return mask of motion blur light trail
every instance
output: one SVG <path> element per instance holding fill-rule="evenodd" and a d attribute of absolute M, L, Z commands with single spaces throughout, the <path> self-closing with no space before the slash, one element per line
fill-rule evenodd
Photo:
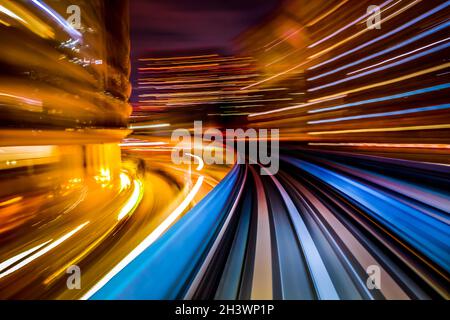
<path fill-rule="evenodd" d="M 366 25 L 370 19 L 355 22 L 368 6 L 368 2 L 363 1 L 356 4 L 343 3 L 334 14 L 341 14 L 342 20 L 328 19 L 322 20 L 320 27 L 303 27 L 282 13 L 266 26 L 250 31 L 240 38 L 240 48 L 254 56 L 262 74 L 261 79 L 250 85 L 252 89 L 274 87 L 289 81 L 297 83 L 301 94 L 287 106 L 270 105 L 265 108 L 254 108 L 249 116 L 252 126 L 279 127 L 287 140 L 296 140 L 312 142 L 356 142 L 417 143 L 426 139 L 434 143 L 445 140 L 448 136 L 448 113 L 445 108 L 448 101 L 448 17 L 450 1 L 406 1 L 378 4 L 381 10 L 380 29 L 369 29 Z M 297 9 L 299 21 L 308 20 L 335 7 L 321 2 L 302 6 L 302 1 L 292 1 L 291 6 Z M 268 38 L 279 38 L 281 42 L 270 50 L 258 49 L 271 42 Z M 284 39 L 279 34 L 288 34 L 294 27 L 300 30 L 297 35 Z M 276 28 L 283 30 L 277 35 Z"/>
<path fill-rule="evenodd" d="M 139 256 L 123 269 L 104 287 L 92 297 L 99 299 L 112 298 L 142 299 L 149 298 L 173 299 L 177 298 L 177 293 L 183 289 L 189 281 L 189 277 L 201 261 L 205 251 L 214 239 L 213 235 L 217 234 L 217 230 L 226 217 L 227 209 L 231 204 L 229 199 L 233 197 L 233 185 L 239 185 L 236 181 L 239 171 L 239 167 L 236 168 L 210 193 L 175 225 L 151 246 L 142 252 Z M 147 279 L 142 285 L 138 285 L 142 279 Z M 213 206 L 216 210 L 210 210 Z M 173 259 L 164 258 L 165 256 Z M 208 211 L 204 210 L 208 207 Z"/>
<path fill-rule="evenodd" d="M 217 299 L 424 299 L 443 297 L 448 299 L 449 225 L 448 212 L 441 210 L 448 207 L 449 196 L 447 191 L 435 189 L 447 179 L 448 167 L 400 160 L 393 163 L 389 158 L 367 156 L 362 163 L 360 157 L 352 154 L 329 152 L 285 152 L 293 155 L 283 158 L 285 170 L 275 177 L 244 173 L 254 168 L 237 167 L 192 210 L 181 219 L 162 237 L 139 256 L 94 295 L 94 299 L 179 299 L 184 298 Z M 370 290 L 366 283 L 367 277 L 366 269 L 372 265 L 380 266 L 382 286 L 380 290 Z M 397 178 L 407 172 L 408 178 L 429 175 L 429 181 Z M 270 266 L 261 263 L 258 250 L 265 254 Z M 264 266 L 273 271 L 258 276 L 259 269 Z M 218 243 L 214 242 L 213 234 L 221 236 Z M 262 225 L 266 214 L 268 226 Z M 200 263 L 205 256 L 209 258 Z"/>
<path fill-rule="evenodd" d="M 151 90 L 141 96 L 154 98 L 135 104 L 141 121 L 145 121 L 146 111 L 155 111 L 157 120 L 174 128 L 185 125 L 189 118 L 204 119 L 202 113 L 217 106 L 223 111 L 207 114 L 231 117 L 226 125 L 239 126 L 248 113 L 248 127 L 280 128 L 283 141 L 281 172 L 275 177 L 259 177 L 253 165 L 239 169 L 248 173 L 228 193 L 243 187 L 243 192 L 235 194 L 233 209 L 227 208 L 228 220 L 222 217 L 213 224 L 198 225 L 193 232 L 188 215 L 224 214 L 221 206 L 207 206 L 208 196 L 163 237 L 96 293 L 93 298 L 216 299 L 421 299 L 449 297 L 449 236 L 448 85 L 448 1 L 379 1 L 381 29 L 367 29 L 369 2 L 318 2 L 290 1 L 282 12 L 264 24 L 243 34 L 237 41 L 240 52 L 252 57 L 251 70 L 244 82 L 239 79 L 241 95 L 231 102 L 222 95 L 228 84 L 211 69 L 209 77 L 188 72 L 189 66 L 197 65 L 197 71 L 221 59 L 216 56 L 199 55 L 140 59 L 152 67 L 140 70 L 154 75 L 151 79 L 140 80 L 141 90 Z M 183 239 L 210 233 L 217 234 L 216 242 L 209 240 L 194 247 L 176 245 Z M 203 260 L 195 270 L 182 268 L 172 260 L 181 255 Z M 176 104 L 187 97 L 185 106 L 194 105 L 189 116 L 176 115 Z M 375 289 L 370 284 L 370 270 L 377 270 L 382 287 Z M 160 260 L 167 261 L 171 276 L 150 278 L 163 273 Z M 220 80 L 221 90 L 209 91 Z M 332 14 L 338 14 L 340 19 L 331 19 Z"/>
<path fill-rule="evenodd" d="M 222 34 L 216 34 L 210 48 L 182 47 L 203 36 L 207 47 L 212 41 L 201 18 L 219 7 L 214 27 L 235 29 L 235 1 L 198 0 L 201 14 L 194 14 L 178 1 L 132 1 L 114 0 L 0 1 L 0 111 L 0 299 L 324 299 L 329 300 L 450 299 L 450 128 L 449 27 L 450 1 L 438 0 L 365 1 L 294 0 L 282 1 L 279 8 L 250 28 L 245 28 L 231 44 L 216 45 Z M 195 121 L 202 121 L 203 133 L 214 131 L 225 138 L 227 129 L 280 129 L 280 138 L 279 169 L 275 175 L 261 175 L 269 169 L 242 153 L 248 164 L 212 164 L 205 154 L 222 159 L 226 147 L 208 136 L 184 149 L 170 138 L 175 130 L 182 129 L 193 137 Z M 76 265 L 81 272 L 81 288 L 69 288 L 67 271 Z M 69 24 L 67 8 L 73 5 L 80 7 L 81 25 Z M 176 164 L 170 154 L 181 149 L 192 163 Z M 156 29 L 147 35 L 141 28 L 148 24 Z M 157 49 L 149 39 L 163 39 Z M 260 1 L 249 16 L 264 6 Z M 181 38 L 173 27 L 183 28 Z M 367 11 L 374 4 L 379 11 Z M 165 15 L 163 24 L 156 18 Z M 228 22 L 221 26 L 220 16 Z M 248 7 L 257 2 L 246 0 Z M 195 152 L 201 146 L 206 153 Z M 134 38 L 130 49 L 130 32 Z"/>
<path fill-rule="evenodd" d="M 123 259 L 127 259 L 129 252 L 133 252 L 152 238 L 151 243 L 156 240 L 195 203 L 208 193 L 223 177 L 228 170 L 226 167 L 213 169 L 209 166 L 196 166 L 200 171 L 193 170 L 188 166 L 174 166 L 170 160 L 170 148 L 162 152 L 147 147 L 143 150 L 126 149 L 127 161 L 124 165 L 130 169 L 142 167 L 133 175 L 124 172 L 121 176 L 120 190 L 100 187 L 96 181 L 85 197 L 74 205 L 73 196 L 60 199 L 59 194 L 52 202 L 42 199 L 42 205 L 48 206 L 46 210 L 41 210 L 40 215 L 45 214 L 49 217 L 41 222 L 39 216 L 32 216 L 33 220 L 3 233 L 5 244 L 1 251 L 0 291 L 3 298 L 80 298 L 92 287 L 99 283 Z M 83 290 L 66 290 L 66 269 L 76 263 L 83 271 Z M 6 213 L 19 203 L 20 200 L 5 202 L 0 212 Z M 47 267 L 36 273 L 37 266 L 42 265 L 42 257 L 46 257 Z M 89 219 L 89 224 L 80 229 L 77 224 L 81 219 Z M 68 207 L 62 214 L 58 206 L 61 202 Z M 45 256 L 51 251 L 52 257 Z M 75 232 L 69 229 L 72 224 Z M 36 219 L 39 223 L 36 227 Z"/>
<path fill-rule="evenodd" d="M 214 169 L 205 165 L 202 171 L 201 183 L 192 197 L 186 198 L 197 175 L 189 166 L 175 166 L 170 159 L 171 146 L 163 139 L 162 143 L 144 139 L 121 140 L 131 133 L 127 123 L 131 108 L 127 101 L 130 93 L 129 76 L 129 39 L 127 3 L 123 1 L 97 1 L 34 1 L 30 2 L 0 1 L 0 40 L 3 50 L 1 56 L 0 107 L 2 111 L 0 135 L 0 267 L 0 298 L 18 298 L 22 299 L 45 298 L 72 299 L 81 297 L 145 239 L 153 231 L 157 238 L 219 182 L 230 168 L 223 166 Z M 67 270 L 75 264 L 82 272 L 81 290 L 70 290 L 67 285 Z M 75 29 L 66 20 L 68 6 L 80 6 L 82 17 L 81 29 Z M 175 216 L 169 215 L 182 204 Z"/>

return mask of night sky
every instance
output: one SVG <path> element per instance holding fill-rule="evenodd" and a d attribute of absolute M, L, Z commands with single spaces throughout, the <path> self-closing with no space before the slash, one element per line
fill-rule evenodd
<path fill-rule="evenodd" d="M 132 59 L 147 53 L 169 52 L 181 51 L 185 52 L 206 49 L 215 49 L 223 53 L 232 53 L 232 40 L 244 30 L 257 23 L 277 7 L 279 0 L 130 0 L 132 44 Z"/>

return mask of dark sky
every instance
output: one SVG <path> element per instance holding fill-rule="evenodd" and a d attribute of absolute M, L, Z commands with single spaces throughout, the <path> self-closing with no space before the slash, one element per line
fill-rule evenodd
<path fill-rule="evenodd" d="M 278 6 L 279 0 L 130 0 L 132 44 L 132 56 L 137 57 L 144 53 L 166 51 L 192 51 L 211 48 L 216 49 L 224 53 L 229 53 L 232 49 L 231 43 L 234 38 L 247 28 L 258 22 Z"/>

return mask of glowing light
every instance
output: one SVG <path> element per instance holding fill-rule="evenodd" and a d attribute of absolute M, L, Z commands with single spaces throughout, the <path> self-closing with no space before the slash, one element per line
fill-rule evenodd
<path fill-rule="evenodd" d="M 151 233 L 134 249 L 107 274 L 89 290 L 86 294 L 81 297 L 81 300 L 87 300 L 106 284 L 110 280 L 138 256 L 147 248 L 157 240 L 176 220 L 186 209 L 200 189 L 203 183 L 204 177 L 200 176 L 192 189 L 187 196 L 177 208 Z"/>
<path fill-rule="evenodd" d="M 317 68 L 346 56 L 370 45 L 380 41 L 405 29 L 436 13 L 444 9 L 450 5 L 450 1 L 446 1 L 446 2 L 431 10 L 413 19 L 399 27 L 391 31 L 386 33 L 381 36 L 374 39 L 366 42 L 350 50 L 336 56 L 330 59 L 320 63 L 308 69 L 313 69 Z"/>
<path fill-rule="evenodd" d="M 42 101 L 37 100 L 11 94 L 0 92 L 0 96 L 11 98 L 18 100 L 23 103 L 29 104 L 37 106 L 41 106 L 43 105 Z M 38 109 L 41 110 L 43 109 Z"/>
<path fill-rule="evenodd" d="M 51 17 L 59 24 L 63 27 L 63 29 L 67 31 L 70 35 L 77 38 L 81 38 L 82 36 L 80 32 L 79 32 L 75 29 L 63 18 L 56 12 L 44 3 L 43 3 L 38 0 L 31 0 L 34 4 L 44 11 Z"/>
<path fill-rule="evenodd" d="M 94 177 L 94 178 L 97 182 L 102 184 L 102 187 L 106 187 L 108 182 L 110 182 L 112 178 L 110 169 L 105 168 L 101 168 L 100 170 L 100 174 L 95 176 Z"/>
<path fill-rule="evenodd" d="M 170 124 L 168 123 L 164 123 L 160 124 L 156 124 L 140 125 L 130 125 L 130 129 L 150 129 L 157 128 L 170 127 Z"/>
<path fill-rule="evenodd" d="M 136 180 L 134 182 L 134 188 L 133 192 L 131 196 L 121 210 L 118 216 L 118 220 L 120 221 L 121 220 L 126 216 L 130 215 L 137 207 L 142 197 L 143 193 L 142 183 L 140 181 Z"/>
<path fill-rule="evenodd" d="M 350 36 L 343 40 L 336 43 L 317 53 L 307 58 L 310 59 L 315 59 L 331 51 L 352 40 L 369 31 L 371 30 L 367 28 L 364 28 L 364 29 Z M 416 0 L 392 14 L 386 17 L 380 21 L 380 25 L 385 23 L 391 19 L 409 8 L 414 5 L 418 3 L 421 0 Z M 382 12 L 388 9 L 389 8 L 385 8 Z M 392 6 L 395 5 L 394 3 Z"/>
<path fill-rule="evenodd" d="M 450 37 L 443 39 L 424 46 L 408 52 L 399 55 L 382 61 L 378 63 L 371 65 L 367 67 L 356 70 L 357 71 L 348 72 L 347 75 L 350 75 L 355 74 L 361 72 L 365 70 L 372 69 L 372 68 L 386 63 L 397 59 L 411 54 L 420 51 L 424 49 L 443 42 L 449 40 L 450 38 Z"/>
<path fill-rule="evenodd" d="M 450 145 L 446 144 L 406 144 L 384 143 L 308 143 L 309 145 L 314 146 L 345 146 L 358 147 L 362 147 L 397 148 L 417 148 L 438 149 L 450 149 Z"/>
<path fill-rule="evenodd" d="M 381 71 L 406 63 L 433 53 L 446 49 L 450 47 L 450 43 L 446 43 L 436 47 L 414 55 L 410 57 L 388 64 L 387 65 L 364 72 L 342 79 L 323 85 L 306 90 L 312 92 L 333 86 L 343 83 L 368 75 Z"/>
<path fill-rule="evenodd" d="M 13 12 L 1 5 L 0 6 L 0 11 L 14 19 L 21 21 L 22 23 L 26 23 L 27 25 L 27 22 L 23 19 L 17 15 Z"/>
<path fill-rule="evenodd" d="M 0 271 L 2 271 L 6 269 L 10 266 L 21 260 L 27 256 L 41 248 L 53 240 L 51 239 L 47 241 L 34 247 L 19 254 L 1 263 L 0 264 Z"/>
<path fill-rule="evenodd" d="M 400 127 L 384 128 L 375 128 L 353 129 L 346 130 L 326 131 L 312 132 L 308 132 L 308 134 L 313 135 L 325 135 L 338 134 L 357 133 L 380 132 L 385 132 L 408 131 L 423 130 L 446 129 L 450 129 L 450 124 L 438 124 L 440 125 L 435 125 L 413 126 Z"/>
<path fill-rule="evenodd" d="M 167 145 L 167 143 L 165 142 L 127 142 L 119 144 L 121 145 L 119 146 L 123 147 L 133 147 L 138 146 L 136 147 L 145 146 L 154 146 Z"/>
<path fill-rule="evenodd" d="M 339 93 L 331 95 L 321 98 L 322 99 L 335 97 L 344 94 L 349 94 L 358 92 L 378 87 L 383 86 L 410 79 L 419 76 L 437 71 L 450 67 L 450 63 L 446 63 L 433 67 L 429 68 L 419 71 L 403 76 L 388 80 L 364 86 L 349 90 Z"/>
<path fill-rule="evenodd" d="M 173 57 L 163 58 L 140 58 L 139 61 L 153 61 L 172 60 L 183 60 L 188 59 L 205 58 L 209 58 L 218 57 L 218 54 L 212 54 L 210 55 L 206 55 L 188 56 Z"/>
<path fill-rule="evenodd" d="M 24 198 L 21 196 L 17 196 L 19 197 L 14 197 L 8 200 L 1 202 L 0 203 L 0 207 L 10 205 L 21 201 Z"/>
<path fill-rule="evenodd" d="M 276 74 L 272 76 L 257 82 L 251 84 L 240 89 L 241 90 L 246 90 L 250 88 L 261 84 L 287 74 L 301 67 L 310 62 L 309 60 L 305 60 L 299 64 L 284 71 Z"/>
<path fill-rule="evenodd" d="M 38 258 L 44 255 L 58 246 L 78 232 L 87 225 L 90 221 L 87 221 L 58 239 L 48 245 L 42 249 L 38 251 L 19 263 L 15 265 L 11 268 L 1 273 L 0 274 L 0 279 L 20 269 L 26 265 L 32 262 Z"/>
<path fill-rule="evenodd" d="M 199 171 L 201 171 L 202 170 L 204 166 L 204 162 L 202 158 L 196 155 L 194 155 L 190 153 L 187 153 L 185 154 L 194 158 L 198 161 L 198 166 L 196 170 Z"/>
<path fill-rule="evenodd" d="M 314 43 L 308 46 L 308 48 L 312 48 L 332 38 L 343 31 L 356 24 L 360 21 L 366 18 L 372 14 L 371 12 L 367 12 L 367 13 L 360 17 L 343 27 L 337 30 L 329 35 Z M 382 8 L 394 0 L 389 0 L 378 6 Z"/>
<path fill-rule="evenodd" d="M 434 33 L 444 29 L 450 26 L 450 22 L 446 22 L 422 33 L 407 40 L 397 44 L 393 46 L 378 52 L 342 66 L 316 76 L 308 78 L 308 81 L 312 81 L 335 73 L 357 65 L 388 53 L 401 48 Z M 308 68 L 312 70 L 321 65 L 319 65 Z"/>
<path fill-rule="evenodd" d="M 254 113 L 249 115 L 249 117 L 252 117 L 264 115 L 275 113 L 302 108 L 312 105 L 321 103 L 342 98 L 343 98 L 347 95 L 340 95 L 338 96 L 337 96 L 325 99 L 322 99 L 294 106 L 277 109 L 264 112 Z"/>
<path fill-rule="evenodd" d="M 120 190 L 122 191 L 129 188 L 131 184 L 131 180 L 129 176 L 125 173 L 123 172 L 121 173 L 120 174 L 120 182 L 121 186 Z"/>
<path fill-rule="evenodd" d="M 328 11 L 316 18 L 307 24 L 308 27 L 310 27 L 314 25 L 328 16 L 334 12 L 338 9 L 343 5 L 348 2 L 348 0 L 344 0 L 342 1 Z"/>
<path fill-rule="evenodd" d="M 445 84 L 439 85 L 407 92 L 402 93 L 383 97 L 365 100 L 360 101 L 336 106 L 312 110 L 308 111 L 308 113 L 316 113 L 335 110 L 350 107 L 379 102 L 404 98 L 410 97 L 416 95 L 428 93 L 450 88 L 450 82 Z"/>
<path fill-rule="evenodd" d="M 4 22 L 1 18 L 0 20 L 0 23 L 8 27 L 12 26 L 11 25 L 5 21 Z"/>
<path fill-rule="evenodd" d="M 417 108 L 402 110 L 387 112 L 361 115 L 344 117 L 330 119 L 326 119 L 313 121 L 308 121 L 307 124 L 315 124 L 335 122 L 354 120 L 371 118 L 378 117 L 382 117 L 400 115 L 414 113 L 431 111 L 444 110 L 450 108 L 450 104 L 441 105 L 425 107 Z"/>

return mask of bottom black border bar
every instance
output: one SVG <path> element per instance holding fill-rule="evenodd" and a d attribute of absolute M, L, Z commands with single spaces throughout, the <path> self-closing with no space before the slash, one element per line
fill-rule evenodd
<path fill-rule="evenodd" d="M 329 316 L 334 318 L 341 317 L 363 319 L 367 317 L 377 317 L 381 320 L 385 320 L 395 312 L 403 319 L 410 316 L 424 316 L 428 317 L 448 314 L 450 304 L 446 301 L 0 301 L 0 308 L 3 314 L 10 312 L 19 318 L 22 313 L 32 314 L 34 316 L 41 313 L 47 318 L 54 316 L 60 320 L 65 316 L 85 318 L 89 315 L 99 314 L 100 315 L 113 314 L 114 318 L 127 320 L 136 319 L 222 319 L 311 319 L 316 317 Z"/>

